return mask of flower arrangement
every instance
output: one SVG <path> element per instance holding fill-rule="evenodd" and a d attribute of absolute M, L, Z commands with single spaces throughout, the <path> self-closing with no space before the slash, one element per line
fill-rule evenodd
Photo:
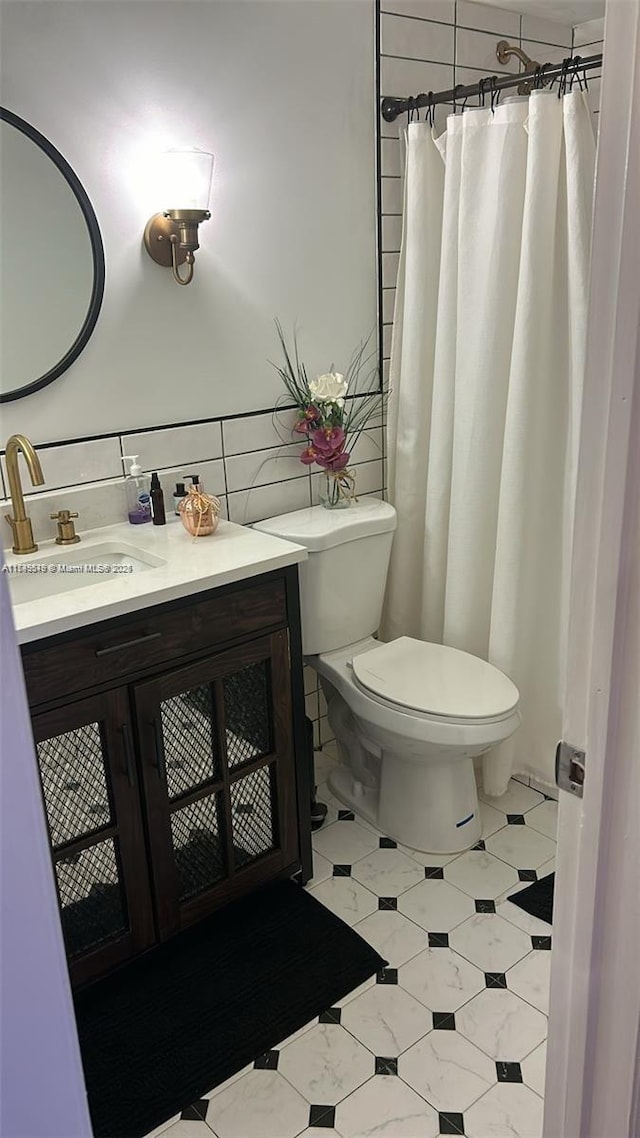
<path fill-rule="evenodd" d="M 304 364 L 300 361 L 295 334 L 293 354 L 289 350 L 282 327 L 276 319 L 276 327 L 284 358 L 284 365 L 273 364 L 283 381 L 286 394 L 297 409 L 298 417 L 293 429 L 294 433 L 304 438 L 305 445 L 300 454 L 300 461 L 308 467 L 315 463 L 324 470 L 326 478 L 324 501 L 325 506 L 348 506 L 355 498 L 355 473 L 347 469 L 353 447 L 372 416 L 383 408 L 385 393 L 372 389 L 371 382 L 377 378 L 377 365 L 371 368 L 362 387 L 360 375 L 375 353 L 365 356 L 368 340 L 353 353 L 345 374 L 332 370 L 309 380 Z"/>

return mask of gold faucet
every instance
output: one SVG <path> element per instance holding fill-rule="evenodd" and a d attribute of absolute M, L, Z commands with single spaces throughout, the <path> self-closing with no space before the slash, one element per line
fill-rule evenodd
<path fill-rule="evenodd" d="M 4 515 L 12 529 L 14 542 L 12 548 L 13 554 L 23 554 L 35 552 L 38 547 L 34 541 L 31 523 L 26 512 L 18 464 L 18 453 L 22 452 L 28 468 L 33 486 L 45 484 L 39 459 L 31 443 L 24 435 L 14 434 L 8 440 L 6 446 L 6 465 L 13 511 L 13 515 Z"/>

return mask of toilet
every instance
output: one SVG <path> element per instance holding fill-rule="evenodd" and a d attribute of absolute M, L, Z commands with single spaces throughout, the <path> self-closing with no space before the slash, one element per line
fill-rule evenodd
<path fill-rule="evenodd" d="M 307 547 L 308 559 L 299 566 L 303 653 L 306 662 L 316 670 L 327 702 L 329 723 L 336 739 L 339 762 L 328 783 L 334 796 L 396 841 L 416 850 L 441 854 L 457 853 L 473 846 L 482 835 L 473 759 L 514 734 L 520 722 L 518 689 L 504 673 L 482 659 L 456 649 L 404 636 L 387 643 L 377 639 L 396 518 L 395 508 L 379 499 L 364 499 L 343 511 L 312 507 L 254 523 L 254 528 Z"/>

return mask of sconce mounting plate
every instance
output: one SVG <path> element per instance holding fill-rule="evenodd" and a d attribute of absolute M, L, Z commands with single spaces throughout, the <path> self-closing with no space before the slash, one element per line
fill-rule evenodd
<path fill-rule="evenodd" d="M 144 242 L 147 252 L 156 263 L 166 268 L 172 268 L 172 254 L 171 235 L 179 236 L 179 225 L 171 219 L 166 217 L 161 213 L 157 213 L 150 218 L 144 230 Z M 185 263 L 187 256 L 187 250 L 180 247 L 178 242 L 175 247 L 176 261 L 178 265 Z"/>

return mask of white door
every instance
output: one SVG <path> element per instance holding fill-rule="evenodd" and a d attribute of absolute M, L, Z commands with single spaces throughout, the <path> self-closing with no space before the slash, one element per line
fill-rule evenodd
<path fill-rule="evenodd" d="M 563 739 L 586 752 L 586 774 L 583 800 L 561 791 L 545 1112 L 544 1138 L 637 1138 L 640 1133 L 640 724 L 640 152 L 640 7 L 637 0 L 608 0 L 594 217 L 589 333 L 578 491 Z"/>

